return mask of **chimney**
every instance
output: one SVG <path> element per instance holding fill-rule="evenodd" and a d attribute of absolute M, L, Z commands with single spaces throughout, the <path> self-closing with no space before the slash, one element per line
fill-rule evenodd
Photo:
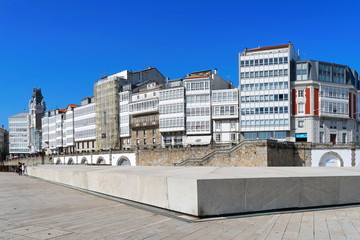
<path fill-rule="evenodd" d="M 215 67 L 213 71 L 216 76 L 218 73 L 218 69 L 216 68 Z"/>

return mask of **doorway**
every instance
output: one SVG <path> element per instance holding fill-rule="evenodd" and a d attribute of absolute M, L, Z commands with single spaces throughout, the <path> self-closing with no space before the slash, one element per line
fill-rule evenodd
<path fill-rule="evenodd" d="M 335 145 L 336 143 L 336 134 L 330 134 L 330 142 Z"/>

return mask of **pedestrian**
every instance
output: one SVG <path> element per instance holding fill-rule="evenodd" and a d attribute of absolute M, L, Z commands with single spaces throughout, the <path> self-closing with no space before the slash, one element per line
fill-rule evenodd
<path fill-rule="evenodd" d="M 22 175 L 25 175 L 26 168 L 25 163 L 22 163 L 21 169 L 22 171 Z"/>
<path fill-rule="evenodd" d="M 20 161 L 18 164 L 18 173 L 21 177 L 22 173 L 22 165 Z"/>

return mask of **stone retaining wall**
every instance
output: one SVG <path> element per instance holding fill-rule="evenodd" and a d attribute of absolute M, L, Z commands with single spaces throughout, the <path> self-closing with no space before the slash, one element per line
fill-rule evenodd
<path fill-rule="evenodd" d="M 343 166 L 360 166 L 360 153 L 359 146 L 350 144 L 338 145 L 302 143 L 286 142 L 279 142 L 275 140 L 253 140 L 243 142 L 238 145 L 212 146 L 181 148 L 149 149 L 137 150 L 133 152 L 127 151 L 119 151 L 96 153 L 88 153 L 65 156 L 66 155 L 46 156 L 42 159 L 39 157 L 13 160 L 4 162 L 5 165 L 15 165 L 19 162 L 25 162 L 26 165 L 54 164 L 58 162 L 61 164 L 69 164 L 69 158 L 76 159 L 73 164 L 81 164 L 81 159 L 86 158 L 88 164 L 98 164 L 99 156 L 102 155 L 106 165 L 118 165 L 120 158 L 128 159 L 132 166 L 172 166 L 176 165 L 191 166 L 211 166 L 222 167 L 233 166 L 231 167 L 244 166 L 248 167 L 257 166 L 318 166 L 322 156 L 328 152 L 335 152 L 344 162 Z"/>

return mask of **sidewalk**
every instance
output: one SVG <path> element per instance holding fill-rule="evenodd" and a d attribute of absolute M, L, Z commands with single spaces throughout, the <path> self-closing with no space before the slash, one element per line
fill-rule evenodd
<path fill-rule="evenodd" d="M 344 208 L 316 211 L 267 215 L 242 218 L 234 218 L 190 223 L 132 207 L 113 201 L 36 179 L 24 176 L 19 176 L 15 173 L 0 173 L 0 239 L 149 239 L 275 239 L 360 239 L 360 207 Z"/>

